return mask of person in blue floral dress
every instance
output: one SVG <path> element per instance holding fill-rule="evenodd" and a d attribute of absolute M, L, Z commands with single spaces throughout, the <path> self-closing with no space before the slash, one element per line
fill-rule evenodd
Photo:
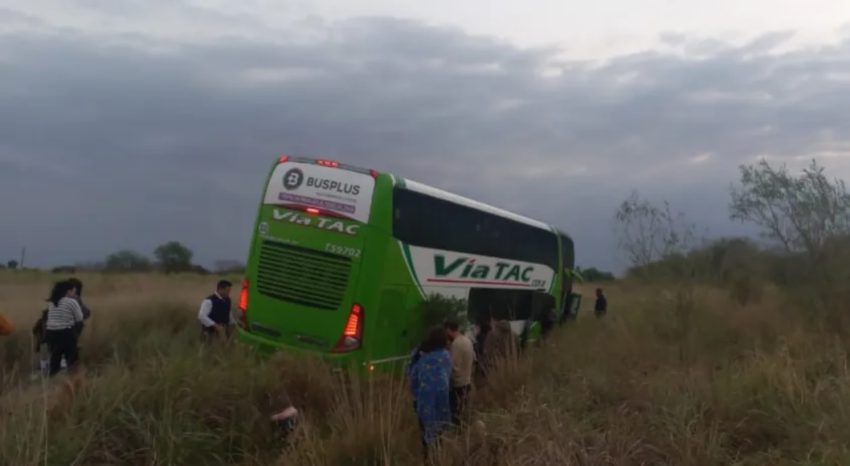
<path fill-rule="evenodd" d="M 448 338 L 445 329 L 439 327 L 431 330 L 428 337 L 413 353 L 408 371 L 411 389 L 414 399 L 414 405 L 422 432 L 423 442 L 426 446 L 432 445 L 442 432 L 451 425 L 451 415 L 449 397 L 452 364 L 450 355 L 447 348 Z"/>

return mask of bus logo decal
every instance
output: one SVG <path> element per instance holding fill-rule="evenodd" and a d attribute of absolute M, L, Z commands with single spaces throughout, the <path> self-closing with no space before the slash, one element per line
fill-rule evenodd
<path fill-rule="evenodd" d="M 475 258 L 461 256 L 447 264 L 445 256 L 438 254 L 434 254 L 434 270 L 437 277 L 447 277 L 451 275 L 456 271 L 461 273 L 456 277 L 464 279 L 469 278 L 499 281 L 530 282 L 534 271 L 534 267 L 502 261 L 498 261 L 491 265 L 477 264 Z M 490 273 L 495 270 L 495 275 Z"/>
<path fill-rule="evenodd" d="M 298 168 L 294 168 L 287 171 L 284 175 L 283 180 L 283 184 L 284 188 L 291 191 L 299 188 L 302 184 L 304 180 L 304 174 L 302 170 Z"/>
<path fill-rule="evenodd" d="M 412 246 L 410 250 L 410 262 L 420 285 L 424 286 L 459 287 L 521 288 L 547 290 L 553 279 L 554 271 L 549 267 L 542 264 L 511 259 L 448 251 Z"/>

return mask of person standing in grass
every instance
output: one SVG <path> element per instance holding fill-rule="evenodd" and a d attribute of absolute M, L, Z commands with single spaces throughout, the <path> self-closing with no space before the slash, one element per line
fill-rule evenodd
<path fill-rule="evenodd" d="M 478 386 L 482 386 L 484 379 L 484 367 L 485 355 L 484 353 L 486 340 L 491 331 L 491 323 L 489 319 L 481 318 L 475 326 L 475 330 L 473 347 L 475 354 L 474 374 L 477 387 Z"/>
<path fill-rule="evenodd" d="M 600 318 L 606 315 L 607 311 L 607 300 L 601 288 L 596 288 L 596 299 L 594 308 L 594 312 L 597 318 Z"/>
<path fill-rule="evenodd" d="M 82 299 L 83 285 L 82 281 L 76 278 L 71 278 L 68 280 L 74 287 L 75 285 L 77 291 L 77 295 L 74 299 L 76 300 L 80 307 L 82 311 L 83 317 L 83 322 L 80 322 L 75 328 L 79 337 L 83 330 L 85 322 L 90 318 L 91 314 L 91 310 L 84 304 Z"/>
<path fill-rule="evenodd" d="M 70 281 L 63 281 L 55 284 L 48 300 L 48 306 L 45 325 L 45 337 L 50 353 L 50 369 L 49 373 L 52 377 L 61 370 L 63 357 L 69 370 L 75 367 L 79 355 L 77 325 L 83 321 L 83 311 L 76 300 L 77 290 L 75 284 Z"/>
<path fill-rule="evenodd" d="M 513 331 L 509 322 L 505 320 L 494 320 L 491 326 L 492 328 L 484 342 L 482 366 L 483 372 L 485 378 L 500 366 L 504 364 L 509 360 L 517 357 L 518 353 L 518 345 L 517 336 Z"/>
<path fill-rule="evenodd" d="M 444 326 L 450 343 L 450 353 L 452 361 L 450 404 L 453 424 L 457 426 L 461 425 L 461 416 L 467 401 L 472 384 L 472 379 L 475 357 L 475 352 L 471 340 L 459 331 L 459 324 L 455 321 L 447 321 Z"/>
<path fill-rule="evenodd" d="M 446 332 L 442 327 L 435 327 L 415 352 L 416 358 L 411 364 L 408 369 L 411 390 L 413 395 L 415 409 L 422 433 L 422 441 L 426 449 L 435 443 L 440 435 L 451 423 L 451 413 L 449 396 L 452 368 L 452 362 L 451 357 L 447 349 L 448 339 Z"/>
<path fill-rule="evenodd" d="M 231 327 L 233 323 L 231 312 L 231 303 L 230 294 L 232 287 L 232 283 L 226 280 L 220 280 L 217 284 L 216 291 L 202 301 L 198 315 L 198 318 L 202 327 L 202 335 L 208 339 L 212 337 L 229 337 L 231 332 Z"/>

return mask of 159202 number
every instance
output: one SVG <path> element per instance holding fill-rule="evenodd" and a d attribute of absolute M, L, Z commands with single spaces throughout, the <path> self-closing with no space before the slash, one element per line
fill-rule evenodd
<path fill-rule="evenodd" d="M 354 258 L 360 257 L 361 250 L 356 248 L 337 245 L 328 243 L 325 247 L 325 251 L 335 254 L 342 255 Z"/>

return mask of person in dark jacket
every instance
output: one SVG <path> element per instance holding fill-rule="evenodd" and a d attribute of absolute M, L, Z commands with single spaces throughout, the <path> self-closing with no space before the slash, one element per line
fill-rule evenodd
<path fill-rule="evenodd" d="M 603 289 L 599 288 L 596 291 L 596 299 L 594 309 L 595 314 L 597 318 L 603 317 L 607 312 L 607 300 L 603 293 Z"/>
<path fill-rule="evenodd" d="M 83 303 L 82 294 L 83 289 L 83 285 L 82 281 L 76 278 L 71 278 L 67 281 L 72 285 L 75 286 L 77 290 L 77 295 L 74 299 L 76 300 L 82 311 L 83 318 L 83 322 L 81 322 L 75 326 L 75 330 L 79 336 L 82 332 L 86 321 L 90 318 L 91 314 L 91 310 Z"/>
<path fill-rule="evenodd" d="M 475 354 L 475 359 L 474 376 L 476 385 L 480 386 L 483 385 L 484 375 L 484 369 L 482 361 L 485 359 L 484 348 L 486 341 L 492 329 L 490 321 L 486 319 L 481 319 L 479 323 L 475 325 L 475 330 L 473 346 Z"/>
<path fill-rule="evenodd" d="M 233 323 L 231 312 L 231 305 L 230 294 L 232 287 L 232 283 L 226 280 L 220 280 L 217 285 L 216 292 L 204 299 L 201 304 L 198 315 L 199 321 L 202 327 L 202 333 L 204 337 L 229 337 Z"/>
<path fill-rule="evenodd" d="M 517 357 L 519 353 L 518 340 L 518 336 L 514 333 L 509 321 L 505 320 L 495 320 L 491 326 L 492 328 L 487 337 L 483 345 L 482 366 L 485 378 L 488 377 L 488 373 L 493 371 L 508 361 Z"/>

